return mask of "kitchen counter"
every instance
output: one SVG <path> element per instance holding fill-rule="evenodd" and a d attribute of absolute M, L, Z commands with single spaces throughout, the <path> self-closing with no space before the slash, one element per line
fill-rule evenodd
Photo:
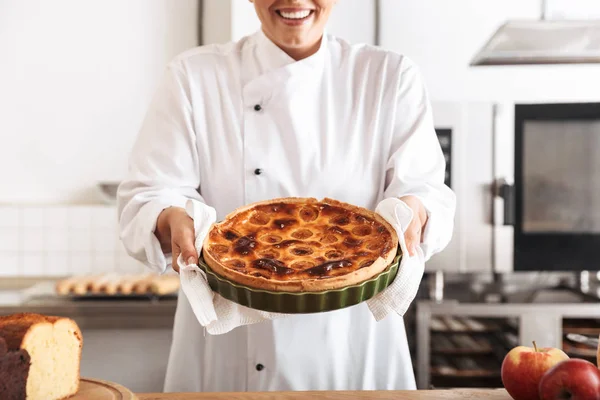
<path fill-rule="evenodd" d="M 137 394 L 138 400 L 256 400 L 346 400 L 354 399 L 375 400 L 455 400 L 512 400 L 504 389 L 450 389 L 445 390 L 403 391 L 336 391 L 314 392 L 266 392 L 224 393 L 155 393 Z"/>
<path fill-rule="evenodd" d="M 6 315 L 15 313 L 28 312 L 67 317 L 74 319 L 81 329 L 172 329 L 177 299 L 157 300 L 71 300 L 55 298 L 44 298 L 27 301 L 21 304 L 9 305 L 0 305 L 0 315 Z"/>
<path fill-rule="evenodd" d="M 28 312 L 67 317 L 74 319 L 83 330 L 139 329 L 172 329 L 177 300 L 176 296 L 158 298 L 142 297 L 134 299 L 119 298 L 73 299 L 68 297 L 62 298 L 52 293 L 53 284 L 46 279 L 12 279 L 6 278 L 0 284 L 0 315 Z M 42 289 L 30 289 L 41 283 Z"/>

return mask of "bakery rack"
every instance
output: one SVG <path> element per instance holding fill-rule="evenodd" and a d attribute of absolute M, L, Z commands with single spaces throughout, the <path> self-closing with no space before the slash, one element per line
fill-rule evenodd
<path fill-rule="evenodd" d="M 596 364 L 596 350 L 588 344 L 581 343 L 571 339 L 570 333 L 576 333 L 585 338 L 598 339 L 600 332 L 600 308 L 597 303 L 465 303 L 451 300 L 440 302 L 420 299 L 416 304 L 414 316 L 414 364 L 418 389 L 461 387 L 502 387 L 500 372 L 502 361 L 509 350 L 518 345 L 532 346 L 533 340 L 539 347 L 554 347 L 562 349 L 571 357 L 583 358 Z"/>

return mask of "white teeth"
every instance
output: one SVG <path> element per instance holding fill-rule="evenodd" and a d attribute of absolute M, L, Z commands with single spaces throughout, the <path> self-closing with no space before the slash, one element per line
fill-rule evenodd
<path fill-rule="evenodd" d="M 302 11 L 291 12 L 287 12 L 281 11 L 279 12 L 281 16 L 287 19 L 301 19 L 305 18 L 310 14 L 311 10 L 304 10 Z"/>

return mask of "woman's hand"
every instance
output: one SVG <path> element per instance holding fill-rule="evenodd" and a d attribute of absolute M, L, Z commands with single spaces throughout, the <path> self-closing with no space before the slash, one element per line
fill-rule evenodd
<path fill-rule="evenodd" d="M 428 218 L 427 213 L 423 204 L 417 197 L 410 195 L 399 198 L 404 202 L 413 210 L 413 219 L 405 231 L 405 241 L 410 256 L 414 256 L 416 253 L 416 248 L 422 241 L 425 228 Z"/>
<path fill-rule="evenodd" d="M 159 214 L 155 234 L 159 241 L 163 252 L 168 253 L 172 253 L 172 266 L 175 271 L 179 273 L 179 267 L 176 261 L 181 253 L 183 258 L 188 264 L 196 264 L 198 259 L 197 252 L 195 248 L 195 233 L 193 221 L 188 215 L 184 209 L 179 207 L 171 207 L 164 210 Z"/>

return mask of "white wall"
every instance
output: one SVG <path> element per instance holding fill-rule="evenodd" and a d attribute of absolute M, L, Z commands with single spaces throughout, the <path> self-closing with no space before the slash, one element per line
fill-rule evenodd
<path fill-rule="evenodd" d="M 125 170 L 128 152 L 165 64 L 176 54 L 197 44 L 198 15 L 197 0 L 102 0 L 90 1 L 68 0 L 1 0 L 0 5 L 0 173 L 2 185 L 0 189 L 0 203 L 85 203 L 97 201 L 95 182 L 101 180 L 120 180 Z"/>
<path fill-rule="evenodd" d="M 203 17 L 202 26 L 203 43 L 224 43 L 231 40 L 232 26 L 232 20 L 231 16 L 232 10 L 232 0 L 202 0 L 202 13 Z"/>

